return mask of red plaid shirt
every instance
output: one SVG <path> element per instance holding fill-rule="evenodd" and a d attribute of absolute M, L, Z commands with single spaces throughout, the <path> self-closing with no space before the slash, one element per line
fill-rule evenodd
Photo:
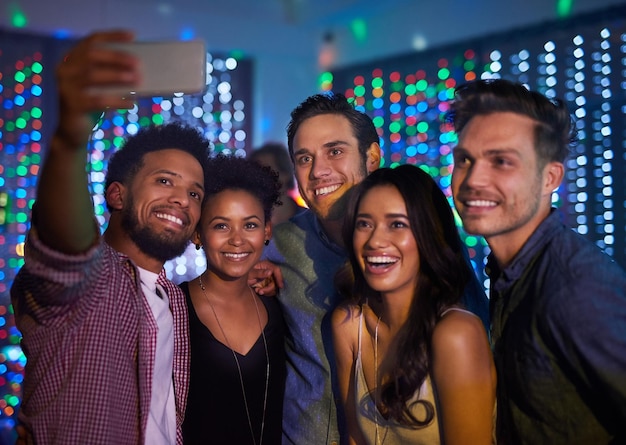
<path fill-rule="evenodd" d="M 16 277 L 11 290 L 17 325 L 23 336 L 21 345 L 27 358 L 22 405 L 19 412 L 19 420 L 30 432 L 36 444 L 143 444 L 150 404 L 153 371 L 156 351 L 157 325 L 141 289 L 138 273 L 131 261 L 102 241 L 84 254 L 69 256 L 49 249 L 39 241 L 33 228 L 26 243 L 25 264 Z M 177 417 L 177 443 L 182 444 L 182 426 L 188 389 L 190 357 L 187 312 L 184 295 L 175 284 L 166 279 L 163 270 L 157 280 L 168 293 L 174 324 L 174 355 L 173 370 Z"/>

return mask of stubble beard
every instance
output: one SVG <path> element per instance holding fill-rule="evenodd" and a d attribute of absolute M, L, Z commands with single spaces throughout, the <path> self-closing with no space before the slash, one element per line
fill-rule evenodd
<path fill-rule="evenodd" d="M 139 248 L 144 253 L 150 257 L 158 260 L 163 263 L 180 256 L 185 252 L 186 248 L 190 241 L 186 238 L 182 239 L 177 239 L 166 232 L 162 233 L 157 233 L 148 226 L 140 224 L 135 207 L 134 202 L 131 198 L 121 213 L 121 222 L 122 228 L 126 231 L 130 238 Z"/>

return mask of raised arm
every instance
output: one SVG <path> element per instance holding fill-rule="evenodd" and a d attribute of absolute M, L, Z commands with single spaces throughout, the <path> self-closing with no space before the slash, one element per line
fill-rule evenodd
<path fill-rule="evenodd" d="M 484 327 L 478 317 L 459 311 L 451 311 L 436 326 L 433 335 L 433 380 L 439 399 L 441 409 L 439 415 L 443 433 L 443 441 L 448 445 L 461 445 L 465 444 L 488 445 L 492 443 L 496 381 L 496 372 Z"/>
<path fill-rule="evenodd" d="M 333 340 L 336 362 L 336 367 L 339 395 L 345 416 L 348 435 L 348 445 L 360 445 L 366 443 L 357 421 L 356 411 L 354 382 L 358 335 L 358 317 L 355 313 L 356 306 L 342 306 L 337 307 L 333 312 L 331 321 Z"/>
<path fill-rule="evenodd" d="M 34 224 L 42 241 L 51 248 L 66 253 L 77 253 L 87 250 L 94 242 L 98 235 L 98 229 L 94 222 L 92 201 L 89 193 L 86 170 L 87 142 L 97 117 L 106 109 L 132 108 L 134 102 L 114 95 L 96 94 L 94 88 L 111 85 L 134 85 L 140 81 L 136 61 L 133 57 L 122 52 L 103 49 L 102 43 L 132 41 L 132 33 L 121 31 L 96 33 L 80 41 L 67 55 L 57 68 L 57 86 L 59 98 L 59 119 L 57 128 L 52 138 L 39 180 Z"/>

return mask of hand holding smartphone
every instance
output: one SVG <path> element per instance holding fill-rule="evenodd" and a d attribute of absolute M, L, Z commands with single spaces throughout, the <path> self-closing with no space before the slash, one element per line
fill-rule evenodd
<path fill-rule="evenodd" d="M 197 40 L 189 41 L 159 41 L 151 42 L 143 41 L 116 43 L 104 43 L 104 47 L 118 51 L 123 51 L 131 54 L 138 58 L 142 79 L 141 83 L 132 89 L 123 86 L 99 87 L 93 90 L 98 93 L 119 95 L 124 98 L 162 96 L 168 96 L 176 93 L 195 94 L 200 93 L 206 88 L 206 49 L 203 41 Z"/>

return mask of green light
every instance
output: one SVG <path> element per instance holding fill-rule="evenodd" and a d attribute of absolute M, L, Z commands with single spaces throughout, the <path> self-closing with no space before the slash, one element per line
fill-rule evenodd
<path fill-rule="evenodd" d="M 418 132 L 422 133 L 426 133 L 427 132 L 429 127 L 427 122 L 420 122 L 417 124 L 417 128 Z"/>
<path fill-rule="evenodd" d="M 37 107 L 33 107 L 30 113 L 33 118 L 37 119 L 42 117 L 42 111 L 41 109 Z"/>
<path fill-rule="evenodd" d="M 397 82 L 393 82 L 391 86 L 391 90 L 395 92 L 399 92 L 403 90 L 403 83 L 399 81 Z"/>
<path fill-rule="evenodd" d="M 19 263 L 17 259 L 15 258 L 10 258 L 8 262 L 9 264 L 9 268 L 13 269 L 17 268 Z"/>
<path fill-rule="evenodd" d="M 351 29 L 354 36 L 357 41 L 362 42 L 367 39 L 367 26 L 366 22 L 362 19 L 356 19 L 351 22 Z"/>
<path fill-rule="evenodd" d="M 116 137 L 113 139 L 113 143 L 115 147 L 121 147 L 124 142 L 124 138 L 122 137 Z"/>
<path fill-rule="evenodd" d="M 416 84 L 416 87 L 418 91 L 422 91 L 422 92 L 426 90 L 428 86 L 428 82 L 424 79 L 421 79 L 423 80 L 419 80 Z"/>
<path fill-rule="evenodd" d="M 26 166 L 21 165 L 16 168 L 16 174 L 19 176 L 23 177 L 27 175 L 28 174 L 28 170 Z"/>
<path fill-rule="evenodd" d="M 561 18 L 563 18 L 568 17 L 571 13 L 573 4 L 573 0 L 558 0 L 557 3 L 557 16 Z"/>
<path fill-rule="evenodd" d="M 468 60 L 464 62 L 463 66 L 466 71 L 471 71 L 475 68 L 475 64 L 472 60 Z"/>
<path fill-rule="evenodd" d="M 35 165 L 39 165 L 41 163 L 41 159 L 40 155 L 36 154 L 32 154 L 31 157 L 31 163 Z"/>
<path fill-rule="evenodd" d="M 477 241 L 476 237 L 471 236 L 467 236 L 469 237 L 466 237 L 465 242 L 468 245 L 466 246 L 472 247 L 476 246 L 477 242 Z"/>
<path fill-rule="evenodd" d="M 377 116 L 372 119 L 372 120 L 376 128 L 381 128 L 384 124 L 384 118 L 380 116 Z"/>
<path fill-rule="evenodd" d="M 139 123 L 140 127 L 144 127 L 149 125 L 151 121 L 149 120 L 151 119 L 146 116 L 144 116 L 139 119 Z"/>
<path fill-rule="evenodd" d="M 28 214 L 24 213 L 18 213 L 16 216 L 16 222 L 21 223 L 26 223 L 28 220 Z"/>
<path fill-rule="evenodd" d="M 156 125 L 160 125 L 163 124 L 164 120 L 162 115 L 158 114 L 154 114 L 152 118 L 152 122 Z"/>
<path fill-rule="evenodd" d="M 26 77 L 23 72 L 19 71 L 18 70 L 15 74 L 14 79 L 16 82 L 21 83 L 25 80 Z"/>
<path fill-rule="evenodd" d="M 392 169 L 397 167 L 401 165 L 401 164 L 397 162 L 393 162 L 395 163 L 390 164 L 390 168 L 392 168 Z"/>
<path fill-rule="evenodd" d="M 357 86 L 354 88 L 354 92 L 355 96 L 364 96 L 365 92 L 365 90 L 364 86 Z"/>
<path fill-rule="evenodd" d="M 12 122 L 6 122 L 5 126 L 6 130 L 10 132 L 15 130 L 15 124 Z"/>
<path fill-rule="evenodd" d="M 35 73 L 41 73 L 43 69 L 43 66 L 38 62 L 34 62 L 31 68 L 34 74 Z"/>
<path fill-rule="evenodd" d="M 381 78 L 374 78 L 371 83 L 373 88 L 381 88 L 383 85 L 383 79 Z"/>
<path fill-rule="evenodd" d="M 333 74 L 330 72 L 325 72 L 321 74 L 319 80 L 320 83 L 331 82 L 333 81 Z"/>
<path fill-rule="evenodd" d="M 407 136 L 414 136 L 417 132 L 417 130 L 415 126 L 409 126 L 408 128 L 407 126 L 406 132 Z"/>
<path fill-rule="evenodd" d="M 392 122 L 389 126 L 389 131 L 392 133 L 396 133 L 400 132 L 401 128 L 401 124 L 398 122 Z"/>
<path fill-rule="evenodd" d="M 438 75 L 439 79 L 443 80 L 447 79 L 450 75 L 450 71 L 446 68 L 443 68 L 439 70 Z"/>
<path fill-rule="evenodd" d="M 412 85 L 407 85 L 405 88 L 405 93 L 408 97 L 409 96 L 416 94 L 417 90 L 416 86 L 411 84 Z"/>
<path fill-rule="evenodd" d="M 27 123 L 27 121 L 20 117 L 21 118 L 16 119 L 15 124 L 16 127 L 22 129 L 23 129 L 26 127 Z"/>
<path fill-rule="evenodd" d="M 244 59 L 245 56 L 243 50 L 234 50 L 230 52 L 230 57 L 231 57 L 238 61 Z"/>
<path fill-rule="evenodd" d="M 11 21 L 11 22 L 13 26 L 17 28 L 21 28 L 25 27 L 28 21 L 25 15 L 22 11 L 15 9 L 14 10 L 12 14 Z"/>

